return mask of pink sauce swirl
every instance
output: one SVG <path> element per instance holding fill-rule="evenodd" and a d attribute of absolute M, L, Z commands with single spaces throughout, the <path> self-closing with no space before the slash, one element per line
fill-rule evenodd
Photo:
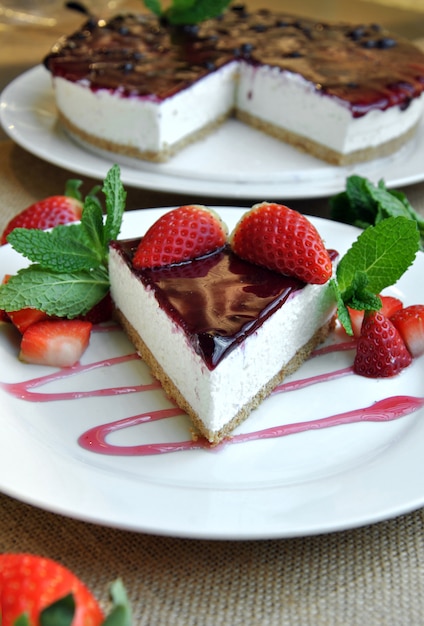
<path fill-rule="evenodd" d="M 386 398 L 368 406 L 314 420 L 277 426 L 257 431 L 233 435 L 214 448 L 215 450 L 225 445 L 242 443 L 258 440 L 283 437 L 307 431 L 367 421 L 378 422 L 385 422 L 401 418 L 424 407 L 424 398 L 406 395 L 398 395 Z M 108 435 L 123 429 L 164 419 L 176 417 L 184 414 L 177 406 L 138 414 L 93 427 L 80 435 L 78 439 L 79 446 L 96 453 L 110 455 L 131 456 L 154 455 L 178 451 L 211 448 L 210 444 L 203 438 L 191 439 L 185 441 L 132 445 L 115 445 L 107 441 Z M 101 360 L 85 365 L 80 364 L 42 376 L 15 383 L 0 382 L 0 388 L 16 398 L 31 402 L 48 402 L 70 400 L 77 400 L 82 398 L 121 395 L 160 389 L 160 384 L 156 381 L 146 384 L 118 387 L 111 387 L 85 391 L 60 392 L 44 393 L 33 390 L 43 385 L 81 373 L 122 364 L 139 358 L 135 352 L 127 355 Z M 284 383 L 276 387 L 273 393 L 285 393 L 353 374 L 353 367 L 346 367 L 318 375 Z M 312 356 L 316 357 L 330 353 L 353 349 L 355 343 L 351 341 L 326 346 L 315 351 Z"/>

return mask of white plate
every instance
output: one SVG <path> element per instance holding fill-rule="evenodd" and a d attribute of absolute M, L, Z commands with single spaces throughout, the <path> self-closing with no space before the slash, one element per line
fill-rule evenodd
<path fill-rule="evenodd" d="M 234 120 L 230 120 L 205 140 L 187 148 L 166 164 L 156 164 L 128 159 L 101 151 L 95 152 L 72 140 L 58 124 L 49 74 L 41 65 L 16 78 L 3 92 L 0 105 L 0 119 L 5 130 L 16 143 L 40 158 L 74 172 L 102 179 L 112 163 L 119 162 L 122 167 L 121 177 L 125 184 L 138 188 L 147 188 L 164 192 L 186 193 L 225 198 L 257 198 L 290 199 L 329 196 L 344 189 L 346 177 L 356 172 L 376 182 L 383 177 L 389 187 L 408 185 L 424 179 L 424 119 L 415 139 L 393 156 L 361 165 L 346 167 L 331 166 L 300 152 Z"/>
<path fill-rule="evenodd" d="M 424 505 L 424 410 L 393 421 L 356 423 L 312 430 L 284 437 L 228 445 L 215 449 L 188 450 L 148 456 L 100 454 L 80 446 L 77 439 L 89 429 L 148 412 L 174 408 L 161 390 L 91 397 L 92 390 L 151 383 L 150 371 L 138 360 L 86 370 L 32 389 L 32 393 L 53 394 L 44 401 L 33 402 L 15 396 L 4 384 L 14 384 L 18 396 L 23 382 L 55 373 L 56 369 L 24 364 L 17 360 L 18 339 L 10 324 L 0 326 L 1 399 L 0 490 L 42 508 L 84 520 L 138 531 L 196 538 L 239 539 L 299 536 L 350 528 L 390 518 Z M 423 361 L 421 357 L 394 379 L 372 380 L 350 375 L 273 395 L 263 403 L 235 433 L 248 433 L 278 425 L 312 421 L 366 407 L 378 400 L 397 395 L 424 396 Z M 185 415 L 147 424 L 139 424 L 111 432 L 107 441 L 125 452 L 125 446 L 190 440 L 190 426 Z M 133 348 L 119 329 L 111 332 L 95 332 L 82 365 L 133 353 Z M 289 381 L 297 381 L 350 366 L 354 353 L 345 350 L 310 359 Z M 406 304 L 424 302 L 424 255 L 420 254 L 415 263 L 391 293 L 402 298 Z M 313 218 L 328 245 L 344 253 L 359 232 L 350 226 Z M 147 210 L 125 214 L 122 237 L 142 233 L 164 210 Z M 0 249 L 0 265 L 3 272 L 14 273 L 24 262 L 8 245 Z M 228 207 L 220 210 L 230 227 L 238 220 L 242 210 Z M 55 394 L 70 392 L 71 400 L 55 399 Z M 72 398 L 79 391 L 88 391 L 88 397 Z"/>

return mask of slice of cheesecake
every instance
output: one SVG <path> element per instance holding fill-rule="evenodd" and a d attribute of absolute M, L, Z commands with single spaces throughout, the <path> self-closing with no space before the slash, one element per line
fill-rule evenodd
<path fill-rule="evenodd" d="M 157 268 L 135 268 L 132 261 L 141 239 L 112 242 L 110 250 L 110 269 L 111 293 L 116 309 L 117 318 L 142 357 L 162 384 L 165 391 L 191 418 L 198 431 L 213 444 L 219 443 L 257 407 L 287 375 L 299 368 L 315 347 L 326 338 L 333 325 L 336 305 L 329 282 L 322 284 L 309 284 L 242 259 L 227 245 L 201 258 Z M 334 260 L 338 254 L 331 252 L 330 257 Z"/>

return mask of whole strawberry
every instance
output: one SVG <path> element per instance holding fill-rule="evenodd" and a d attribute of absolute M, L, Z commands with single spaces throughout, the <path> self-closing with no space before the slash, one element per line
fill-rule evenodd
<path fill-rule="evenodd" d="M 85 585 L 69 570 L 53 560 L 35 555 L 6 553 L 0 555 L 0 594 L 1 622 L 2 626 L 14 626 L 18 617 L 26 614 L 27 620 L 18 623 L 34 626 L 45 623 L 40 618 L 40 613 L 55 602 L 63 599 L 73 593 L 75 612 L 72 622 L 72 626 L 97 626 L 103 623 L 104 616 L 102 610 L 94 597 Z M 60 616 L 56 615 L 54 623 L 59 626 L 70 622 L 60 621 Z"/>
<path fill-rule="evenodd" d="M 231 235 L 230 244 L 234 252 L 243 259 L 289 276 L 293 276 L 307 283 L 318 284 L 325 284 L 332 277 L 332 262 L 319 234 L 311 222 L 303 215 L 283 205 L 263 202 L 254 206 L 241 219 Z"/>
<path fill-rule="evenodd" d="M 133 259 L 133 264 L 136 269 L 161 267 L 190 260 L 206 255 L 224 246 L 227 238 L 227 227 L 216 213 L 210 209 L 200 205 L 186 205 L 169 211 L 156 221 L 148 230 L 141 241 Z"/>
<path fill-rule="evenodd" d="M 0 243 L 2 245 L 6 244 L 9 233 L 16 228 L 40 229 L 45 230 L 61 224 L 65 224 L 80 220 L 83 206 L 78 189 L 81 181 L 69 180 L 64 195 L 50 196 L 31 205 L 10 220 L 3 232 Z"/>
<path fill-rule="evenodd" d="M 354 372 L 360 375 L 371 378 L 391 377 L 396 375 L 411 363 L 412 358 L 395 326 L 380 311 L 365 311 L 360 336 L 357 343 L 357 349 L 354 362 Z"/>

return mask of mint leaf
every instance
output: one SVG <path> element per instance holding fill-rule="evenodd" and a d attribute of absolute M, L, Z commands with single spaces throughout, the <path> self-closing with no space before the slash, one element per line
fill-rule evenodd
<path fill-rule="evenodd" d="M 132 613 L 126 592 L 121 580 L 119 579 L 111 584 L 110 593 L 113 603 L 113 608 L 109 615 L 106 618 L 102 626 L 132 626 Z"/>
<path fill-rule="evenodd" d="M 149 10 L 159 17 L 162 15 L 162 9 L 161 5 L 160 0 L 144 0 L 144 4 L 148 10 Z"/>
<path fill-rule="evenodd" d="M 359 310 L 377 310 L 381 308 L 381 299 L 368 288 L 369 280 L 368 275 L 362 271 L 355 270 L 352 281 L 348 288 L 343 292 L 343 299 L 345 304 L 350 307 Z"/>
<path fill-rule="evenodd" d="M 337 309 L 337 313 L 339 321 L 342 325 L 346 331 L 348 335 L 353 336 L 353 331 L 351 321 L 348 311 L 337 283 L 334 279 L 330 279 L 330 284 L 333 290 L 336 299 Z"/>
<path fill-rule="evenodd" d="M 337 268 L 337 280 L 342 293 L 353 283 L 355 272 L 364 272 L 368 279 L 368 289 L 375 294 L 379 293 L 385 288 L 395 283 L 412 263 L 418 250 L 419 244 L 419 235 L 416 223 L 403 217 L 385 219 L 374 227 L 369 227 L 361 234 L 341 260 Z"/>
<path fill-rule="evenodd" d="M 84 206 L 81 218 L 81 229 L 93 251 L 93 255 L 97 260 L 96 266 L 103 261 L 107 252 L 107 248 L 105 251 L 104 238 L 103 212 L 99 202 L 91 197 L 87 197 L 84 203 Z"/>
<path fill-rule="evenodd" d="M 110 240 L 118 237 L 125 208 L 126 194 L 120 179 L 120 168 L 116 165 L 111 168 L 106 176 L 102 189 L 105 195 L 106 217 L 104 219 L 102 207 L 93 190 L 85 200 L 80 224 L 60 225 L 49 231 L 19 228 L 10 233 L 9 240 L 14 249 L 33 262 L 30 266 L 20 271 L 5 284 L 0 285 L 0 310 L 13 311 L 28 307 L 38 309 L 55 316 L 72 318 L 85 314 L 105 296 L 109 290 L 108 265 L 108 247 Z"/>
<path fill-rule="evenodd" d="M 49 270 L 61 272 L 70 272 L 97 267 L 102 259 L 96 252 L 89 239 L 79 225 L 73 224 L 67 226 L 57 226 L 51 231 L 45 231 L 34 229 L 16 228 L 10 234 L 9 241 L 15 250 L 30 260 Z"/>
<path fill-rule="evenodd" d="M 399 192 L 394 193 L 386 189 L 383 181 L 380 181 L 377 187 L 368 182 L 367 180 L 366 187 L 370 196 L 377 203 L 377 220 L 384 219 L 388 217 L 395 217 L 402 216 L 409 219 L 415 219 L 419 227 L 424 227 L 424 221 L 413 209 L 404 195 Z"/>
<path fill-rule="evenodd" d="M 120 169 L 118 165 L 114 165 L 107 174 L 102 189 L 105 195 L 106 201 L 106 221 L 104 231 L 103 243 L 106 247 L 111 240 L 117 239 L 119 234 L 126 202 L 126 194 L 120 178 Z"/>
<path fill-rule="evenodd" d="M 44 269 L 38 265 L 34 264 L 21 270 L 15 275 L 11 276 L 7 283 L 1 286 L 0 293 L 0 309 L 7 311 L 13 311 L 28 307 L 32 307 L 45 312 L 50 315 L 69 318 L 77 317 L 86 313 L 106 295 L 109 289 L 109 280 L 106 268 L 100 267 L 94 270 L 87 270 L 71 273 L 52 272 Z"/>
<path fill-rule="evenodd" d="M 365 178 L 353 174 L 346 180 L 346 190 L 330 198 L 330 212 L 332 218 L 345 223 L 349 223 L 361 228 L 366 228 L 370 225 L 375 225 L 384 219 L 401 216 L 416 222 L 421 236 L 420 247 L 424 251 L 424 220 L 412 207 L 404 193 L 394 190 L 388 190 L 383 180 L 380 180 L 377 186 Z"/>
<path fill-rule="evenodd" d="M 332 284 L 338 304 L 338 313 L 340 321 L 348 333 L 353 334 L 346 306 L 360 310 L 378 310 L 381 306 L 381 301 L 378 295 L 382 290 L 396 282 L 413 262 L 419 248 L 419 234 L 416 222 L 404 217 L 391 217 L 382 221 L 375 226 L 371 226 L 364 230 L 340 261 L 336 271 L 336 279 Z"/>
<path fill-rule="evenodd" d="M 64 196 L 65 194 L 65 196 L 74 198 L 80 201 L 82 201 L 82 197 L 80 192 L 80 188 L 82 184 L 82 180 L 73 179 L 69 179 L 66 183 L 65 190 Z"/>
<path fill-rule="evenodd" d="M 145 6 L 156 15 L 161 18 L 166 20 L 170 25 L 185 25 L 196 24 L 208 19 L 211 19 L 220 15 L 226 9 L 231 0 L 174 0 L 166 10 L 163 9 L 160 0 L 144 0 Z"/>
<path fill-rule="evenodd" d="M 74 616 L 76 607 L 75 601 L 72 593 L 71 593 L 56 601 L 42 610 L 40 613 L 40 626 L 72 626 Z"/>
<path fill-rule="evenodd" d="M 171 24 L 177 25 L 196 24 L 208 19 L 211 19 L 220 15 L 229 4 L 229 0 L 195 0 L 190 6 L 184 7 L 184 2 L 174 0 L 174 4 L 166 11 L 165 16 Z"/>

